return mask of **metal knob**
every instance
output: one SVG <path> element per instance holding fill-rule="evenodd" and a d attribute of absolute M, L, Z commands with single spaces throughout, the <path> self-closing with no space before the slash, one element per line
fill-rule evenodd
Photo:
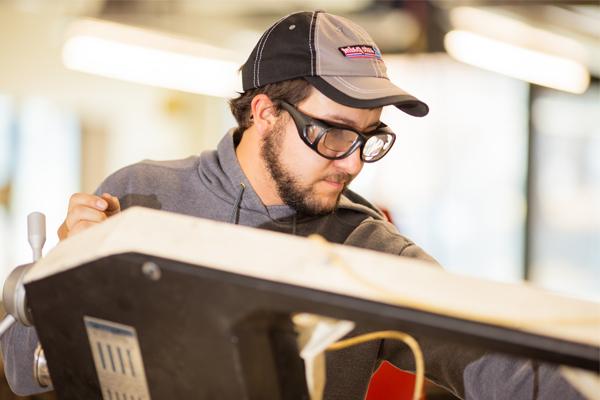
<path fill-rule="evenodd" d="M 14 317 L 18 321 L 24 325 L 29 326 L 33 325 L 31 314 L 26 304 L 25 289 L 23 283 L 23 279 L 26 273 L 33 264 L 26 264 L 17 267 L 11 272 L 5 282 L 2 295 L 3 303 L 6 312 Z"/>
<path fill-rule="evenodd" d="M 34 361 L 33 370 L 34 376 L 36 380 L 41 387 L 49 387 L 52 383 L 45 356 L 44 351 L 40 344 L 37 345 L 34 355 Z"/>
<path fill-rule="evenodd" d="M 46 224 L 45 215 L 39 212 L 33 212 L 28 215 L 27 219 L 28 233 L 28 241 L 32 249 L 33 255 L 33 262 L 38 261 L 42 256 L 42 250 L 46 240 Z"/>

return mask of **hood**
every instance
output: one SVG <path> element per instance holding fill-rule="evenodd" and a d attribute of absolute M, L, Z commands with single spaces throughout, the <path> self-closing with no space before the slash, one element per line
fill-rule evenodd
<path fill-rule="evenodd" d="M 222 139 L 219 143 L 216 151 L 208 151 L 201 154 L 198 166 L 198 171 L 202 184 L 216 196 L 228 204 L 231 209 L 231 223 L 239 223 L 240 213 L 251 215 L 256 221 L 244 224 L 258 226 L 266 220 L 284 223 L 288 221 L 295 224 L 305 220 L 317 219 L 322 216 L 298 215 L 294 209 L 286 205 L 268 206 L 264 205 L 243 172 L 236 155 L 233 140 L 233 128 Z M 352 210 L 380 220 L 386 219 L 382 213 L 365 199 L 350 190 L 346 189 L 340 200 L 338 209 Z"/>

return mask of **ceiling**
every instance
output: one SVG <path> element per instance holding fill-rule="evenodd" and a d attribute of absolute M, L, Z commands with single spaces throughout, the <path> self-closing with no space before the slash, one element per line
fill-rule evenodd
<path fill-rule="evenodd" d="M 223 0 L 53 0 L 8 0 L 9 4 L 28 12 L 52 9 L 57 14 L 69 17 L 95 17 L 182 35 L 241 52 L 251 48 L 261 34 L 276 18 L 287 13 L 300 10 L 320 9 L 347 16 L 366 28 L 385 53 L 406 53 L 444 51 L 443 36 L 453 28 L 449 13 L 456 7 L 474 7 L 518 20 L 538 29 L 547 31 L 581 43 L 588 54 L 588 66 L 594 76 L 600 76 L 600 7 L 598 1 L 565 0 L 553 1 L 531 0 L 432 0 L 426 1 L 402 0 Z"/>

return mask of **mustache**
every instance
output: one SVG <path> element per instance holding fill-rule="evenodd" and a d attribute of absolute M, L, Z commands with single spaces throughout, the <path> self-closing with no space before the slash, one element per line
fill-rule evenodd
<path fill-rule="evenodd" d="M 350 174 L 346 173 L 337 173 L 335 174 L 331 174 L 324 177 L 323 180 L 326 180 L 332 182 L 339 183 L 343 184 L 347 186 L 354 178 L 354 176 Z"/>

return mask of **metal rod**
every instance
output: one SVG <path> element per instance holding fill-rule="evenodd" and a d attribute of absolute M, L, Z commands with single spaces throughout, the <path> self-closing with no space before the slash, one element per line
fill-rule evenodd
<path fill-rule="evenodd" d="M 2 337 L 7 330 L 11 327 L 16 320 L 12 315 L 8 314 L 7 314 L 0 323 L 0 337 Z"/>
<path fill-rule="evenodd" d="M 537 87 L 530 83 L 528 97 L 528 132 L 527 151 L 526 168 L 525 189 L 526 211 L 523 235 L 523 261 L 522 270 L 524 280 L 531 280 L 531 265 L 534 242 L 534 230 L 536 205 L 536 169 L 537 165 L 536 158 L 537 134 L 533 116 L 533 104 L 537 95 Z"/>

